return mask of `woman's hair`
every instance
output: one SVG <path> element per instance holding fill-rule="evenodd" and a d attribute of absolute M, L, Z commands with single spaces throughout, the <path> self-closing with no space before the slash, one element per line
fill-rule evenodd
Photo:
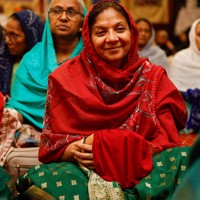
<path fill-rule="evenodd" d="M 13 19 L 19 22 L 21 26 L 21 21 L 19 19 L 16 15 L 15 13 L 12 14 L 8 17 L 12 19 Z"/>
<path fill-rule="evenodd" d="M 85 5 L 83 0 L 77 0 L 77 1 L 80 5 L 81 11 L 83 14 L 84 10 Z"/>
<path fill-rule="evenodd" d="M 152 24 L 148 19 L 144 18 L 139 18 L 134 22 L 137 24 L 140 22 L 144 22 L 148 24 L 150 28 L 150 32 L 152 32 L 153 27 Z"/>
<path fill-rule="evenodd" d="M 26 9 L 25 9 L 18 12 L 13 13 L 9 18 L 11 18 L 19 22 L 20 25 L 25 35 L 27 42 L 27 46 L 29 51 L 37 42 L 41 41 L 43 32 L 44 24 L 40 17 L 33 12 L 33 11 Z"/>
<path fill-rule="evenodd" d="M 125 17 L 128 24 L 129 28 L 131 28 L 131 26 L 128 14 L 127 13 L 124 9 L 123 7 L 122 7 L 117 3 L 113 1 L 103 1 L 99 3 L 96 4 L 90 13 L 88 19 L 88 25 L 91 32 L 92 27 L 94 24 L 98 15 L 103 11 L 109 8 L 113 8 L 114 9 L 118 12 L 120 13 Z"/>

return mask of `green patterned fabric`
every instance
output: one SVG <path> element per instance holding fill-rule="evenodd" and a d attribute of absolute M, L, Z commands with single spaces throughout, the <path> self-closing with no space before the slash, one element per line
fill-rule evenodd
<path fill-rule="evenodd" d="M 15 187 L 14 181 L 12 180 L 10 175 L 1 167 L 0 168 L 0 183 L 1 181 L 0 186 L 0 200 L 12 200 L 17 199 L 17 191 Z"/>
<path fill-rule="evenodd" d="M 69 199 L 78 200 L 85 200 L 89 199 L 88 194 L 88 186 L 87 188 L 88 179 L 87 174 L 80 170 L 79 166 L 71 163 L 61 162 L 63 163 L 55 163 L 38 165 L 30 169 L 27 174 L 20 177 L 17 183 L 17 187 L 20 192 L 22 192 L 25 199 L 44 200 L 54 200 L 52 199 L 61 200 L 65 200 Z"/>
<path fill-rule="evenodd" d="M 199 200 L 200 198 L 200 172 L 199 174 L 200 166 L 200 157 L 191 167 L 188 171 L 187 173 L 184 177 L 182 184 L 178 186 L 174 194 L 173 199 L 174 200 Z"/>
<path fill-rule="evenodd" d="M 138 194 L 140 200 L 149 200 L 153 199 L 160 200 L 171 200 L 173 194 L 176 187 L 181 183 L 184 176 L 189 166 L 189 159 L 190 155 L 191 147 L 180 147 L 182 148 L 176 147 L 178 148 L 174 148 L 166 150 L 154 156 L 153 159 L 154 167 L 151 173 L 146 177 L 140 181 L 140 182 L 135 188 Z"/>
<path fill-rule="evenodd" d="M 25 199 L 43 200 L 49 199 L 68 200 L 101 200 L 105 199 L 116 200 L 169 200 L 172 198 L 175 188 L 181 183 L 189 165 L 189 158 L 191 147 L 178 147 L 166 150 L 152 157 L 154 165 L 153 169 L 149 175 L 141 180 L 138 185 L 134 188 L 123 190 L 117 182 L 108 182 L 104 180 L 95 173 L 79 166 L 78 165 L 66 162 L 58 163 L 44 164 L 33 167 L 24 175 L 19 178 L 17 184 L 18 189 Z"/>

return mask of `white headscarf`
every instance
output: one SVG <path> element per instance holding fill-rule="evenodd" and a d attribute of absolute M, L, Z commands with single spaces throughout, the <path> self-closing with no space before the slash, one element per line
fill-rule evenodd
<path fill-rule="evenodd" d="M 168 72 L 169 77 L 178 89 L 180 91 L 185 92 L 189 89 L 193 89 L 198 88 L 200 89 L 200 51 L 197 47 L 197 45 L 195 39 L 195 30 L 198 23 L 200 23 L 200 18 L 196 20 L 195 20 L 192 25 L 189 34 L 189 39 L 190 43 L 189 47 L 180 51 L 175 54 Z"/>
<path fill-rule="evenodd" d="M 159 46 L 154 43 L 155 39 L 155 32 L 152 25 L 151 29 L 152 31 L 151 36 L 148 42 L 144 47 L 142 50 L 138 51 L 139 56 L 143 58 L 149 58 L 150 62 L 154 64 L 159 65 L 165 68 L 166 69 L 168 68 L 168 64 L 167 57 L 165 51 L 160 48 Z"/>

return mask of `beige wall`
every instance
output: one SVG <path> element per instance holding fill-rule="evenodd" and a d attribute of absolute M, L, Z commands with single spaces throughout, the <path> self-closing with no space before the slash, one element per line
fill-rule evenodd
<path fill-rule="evenodd" d="M 152 23 L 158 23 L 165 24 L 169 23 L 169 1 L 167 0 L 160 0 L 159 3 L 160 1 L 159 5 L 138 6 L 137 5 L 137 0 L 120 0 L 120 4 L 121 2 L 131 13 L 133 18 L 136 19 L 140 17 L 144 17 L 149 19 Z M 88 10 L 92 5 L 92 0 L 85 0 L 85 2 L 87 6 Z"/>
<path fill-rule="evenodd" d="M 169 2 L 168 0 L 163 0 L 158 2 L 161 2 L 157 5 L 154 5 L 138 6 L 136 2 L 136 0 L 128 0 L 130 1 L 125 0 L 121 0 L 121 2 L 131 13 L 133 18 L 136 19 L 142 17 L 148 18 L 152 23 L 160 23 L 165 24 L 169 23 Z"/>
<path fill-rule="evenodd" d="M 169 23 L 169 17 L 168 0 L 162 0 L 159 5 L 145 6 L 137 6 L 136 0 L 120 0 L 120 1 L 131 13 L 134 19 L 136 19 L 140 17 L 145 17 L 149 19 L 152 23 L 160 23 L 165 24 Z M 15 9 L 21 5 L 27 6 L 37 13 L 37 14 L 46 16 L 48 8 L 48 4 L 49 0 L 0 0 L 0 4 L 3 5 L 5 11 L 7 15 L 10 15 Z M 88 10 L 91 8 L 92 4 L 92 0 L 84 0 Z"/>
<path fill-rule="evenodd" d="M 38 13 L 40 13 L 40 0 L 0 0 L 0 4 L 3 5 L 4 11 L 8 15 L 9 15 L 13 12 L 19 7 L 22 5 L 28 7 Z"/>

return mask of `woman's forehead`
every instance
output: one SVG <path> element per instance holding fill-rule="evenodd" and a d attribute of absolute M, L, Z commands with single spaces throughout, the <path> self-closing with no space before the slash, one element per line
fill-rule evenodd
<path fill-rule="evenodd" d="M 80 7 L 80 3 L 76 0 L 53 0 L 52 3 L 52 7 L 55 6 L 70 7 L 78 7 L 79 8 Z"/>

